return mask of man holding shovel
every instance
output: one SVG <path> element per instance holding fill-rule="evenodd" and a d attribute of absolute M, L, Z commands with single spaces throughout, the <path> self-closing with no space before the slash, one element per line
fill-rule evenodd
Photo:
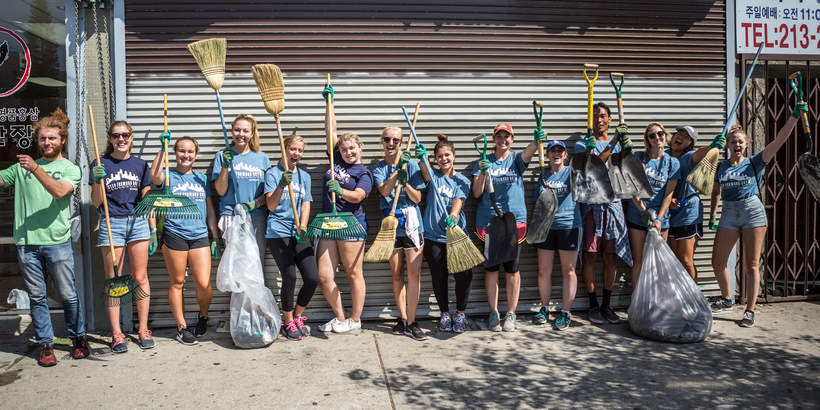
<path fill-rule="evenodd" d="M 581 204 L 583 232 L 582 249 L 583 254 L 581 262 L 583 278 L 589 297 L 589 320 L 594 323 L 601 324 L 606 322 L 617 323 L 622 319 L 610 308 L 610 299 L 616 275 L 616 255 L 631 266 L 632 260 L 621 200 L 616 198 L 613 202 L 606 204 Z M 582 152 L 589 147 L 605 163 L 611 154 L 621 152 L 621 147 L 631 146 L 626 124 L 622 124 L 617 128 L 615 141 L 611 141 L 608 132 L 611 119 L 611 110 L 604 102 L 598 102 L 594 107 L 593 135 L 576 143 L 575 152 Z M 595 287 L 594 264 L 598 253 L 602 253 L 604 276 L 602 303 L 598 304 Z"/>

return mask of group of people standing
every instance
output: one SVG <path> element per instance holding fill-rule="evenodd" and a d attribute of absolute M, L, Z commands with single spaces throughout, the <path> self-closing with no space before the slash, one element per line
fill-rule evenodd
<path fill-rule="evenodd" d="M 539 128 L 524 150 L 514 151 L 515 132 L 509 123 L 500 123 L 492 130 L 493 152 L 474 164 L 471 179 L 455 170 L 455 145 L 441 133 L 430 158 L 424 145 L 418 143 L 413 152 L 402 150 L 405 136 L 399 127 L 386 127 L 380 135 L 384 158 L 369 169 L 361 163 L 362 142 L 357 134 L 348 132 L 333 138 L 333 179 L 329 170 L 323 177 L 322 211 L 351 212 L 367 231 L 363 202 L 375 187 L 383 217 L 391 212 L 397 184 L 401 187 L 395 213 L 399 224 L 390 263 L 393 291 L 400 317 L 392 331 L 421 341 L 427 337 L 416 321 L 423 259 L 428 263 L 441 318 L 438 324 L 440 331 L 464 332 L 468 325 L 466 313 L 473 271 L 451 272 L 447 270 L 446 228 L 451 225 L 467 229 L 463 206 L 469 194 L 478 200 L 474 233 L 482 241 L 495 206 L 514 215 L 518 234 L 516 258 L 496 266 L 484 266 L 490 331 L 514 331 L 521 279 L 519 269 L 520 245 L 526 238 L 527 215 L 523 176 L 539 145 L 545 143 L 548 162 L 539 180 L 536 196 L 544 189 L 553 189 L 557 200 L 556 214 L 545 242 L 537 244 L 538 288 L 542 307 L 532 320 L 537 324 L 548 323 L 553 261 L 558 254 L 563 280 L 561 310 L 551 325 L 557 330 L 568 330 L 572 319 L 571 308 L 578 287 L 576 269 L 579 264 L 590 305 L 589 320 L 594 323 L 618 323 L 621 319 L 611 306 L 616 256 L 632 267 L 632 284 L 637 283 L 647 230 L 658 229 L 695 282 L 694 249 L 703 232 L 703 204 L 685 178 L 710 148 L 729 146 L 729 159 L 720 162 L 715 177 L 710 224 L 717 229 L 712 262 L 723 296 L 711 306 L 716 313 L 729 311 L 733 304 L 726 265 L 729 253 L 739 237 L 744 239 L 743 271 L 752 296 L 759 291 L 758 261 L 767 223 L 757 184 L 766 165 L 789 136 L 805 104 L 796 105 L 793 116 L 764 150 L 748 159 L 746 132 L 738 127 L 697 149 L 698 132 L 691 126 L 678 127 L 670 136 L 663 125 L 654 121 L 644 129 L 645 151 L 634 153 L 643 164 L 652 189 L 652 197 L 601 204 L 578 204 L 572 199 L 566 142 L 548 139 Z M 274 166 L 260 149 L 257 121 L 245 113 L 232 120 L 232 147 L 216 153 L 210 178 L 193 170 L 200 149 L 196 139 L 186 136 L 174 140 L 175 165 L 166 181 L 162 168 L 167 152 L 160 150 L 151 164 L 131 154 L 133 131 L 127 121 L 115 121 L 108 129 L 105 156 L 90 165 L 91 202 L 102 211 L 103 195 L 108 203 L 114 254 L 112 259 L 107 224 L 100 224 L 97 244 L 102 254 L 106 278 L 112 278 L 126 256 L 137 286 L 138 346 L 144 350 L 155 346 L 147 323 L 151 292 L 147 272 L 148 256 L 161 248 L 169 276 L 168 302 L 177 324 L 177 341 L 192 345 L 206 332 L 212 292 L 210 276 L 212 259 L 219 259 L 221 234 L 233 223 L 237 205 L 250 214 L 261 259 L 269 249 L 281 273 L 282 333 L 290 340 L 300 340 L 310 334 L 305 311 L 318 285 L 336 317 L 319 326 L 320 331 L 342 333 L 360 328 L 366 290 L 363 268 L 365 236 L 339 240 L 321 239 L 314 242 L 305 237 L 312 201 L 310 175 L 299 166 L 305 152 L 305 141 L 297 135 L 287 136 L 281 161 Z M 46 300 L 46 265 L 62 300 L 74 359 L 89 355 L 83 317 L 75 289 L 69 227 L 69 201 L 81 178 L 80 169 L 61 155 L 68 133 L 68 118 L 59 110 L 33 125 L 41 159 L 18 155 L 19 162 L 0 172 L 0 186 L 16 185 L 14 235 L 22 275 L 29 292 L 40 365 L 54 366 L 53 335 Z M 133 209 L 152 187 L 168 184 L 173 194 L 188 196 L 197 206 L 202 218 L 182 219 L 167 217 L 162 221 L 132 215 Z M 576 143 L 575 153 L 589 149 L 602 160 L 632 145 L 625 123 L 619 126 L 610 138 L 611 109 L 603 102 L 594 106 L 593 135 Z M 200 312 L 192 329 L 183 314 L 182 290 L 187 272 L 193 279 Z M 127 352 L 127 344 L 120 326 L 119 303 L 107 303 L 114 353 Z M 349 282 L 352 304 L 348 316 L 334 275 L 340 263 Z M 603 259 L 603 287 L 599 304 L 593 266 L 599 253 Z M 504 270 L 507 312 L 500 316 L 498 304 L 498 276 Z M 741 325 L 754 326 L 755 298 L 750 296 Z M 450 274 L 455 279 L 455 312 L 451 312 L 448 285 Z M 495 205 L 485 190 L 486 179 L 491 177 L 495 190 Z M 721 197 L 724 211 L 719 226 L 713 221 Z M 294 224 L 290 189 L 301 220 Z M 172 140 L 168 131 L 159 137 L 164 146 Z M 303 285 L 296 294 L 297 271 Z"/>

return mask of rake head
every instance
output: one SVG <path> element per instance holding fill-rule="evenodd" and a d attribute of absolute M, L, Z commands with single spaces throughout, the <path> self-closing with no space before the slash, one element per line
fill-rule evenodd
<path fill-rule="evenodd" d="M 133 210 L 132 214 L 136 216 L 147 216 L 152 215 L 156 217 L 162 217 L 178 219 L 202 219 L 202 214 L 196 204 L 191 201 L 188 197 L 180 195 L 156 194 L 149 194 L 142 199 Z"/>
<path fill-rule="evenodd" d="M 306 228 L 306 237 L 313 238 L 335 240 L 349 240 L 366 237 L 366 231 L 356 217 L 351 212 L 333 212 L 329 213 L 321 213 L 316 216 Z"/>

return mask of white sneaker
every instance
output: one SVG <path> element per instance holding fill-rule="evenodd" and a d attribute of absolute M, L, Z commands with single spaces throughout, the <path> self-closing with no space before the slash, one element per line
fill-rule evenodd
<path fill-rule="evenodd" d="M 318 326 L 319 330 L 323 332 L 323 333 L 327 333 L 333 331 L 335 331 L 336 326 L 344 322 L 342 322 L 338 321 L 335 317 L 333 319 L 326 323 L 322 324 Z"/>
<path fill-rule="evenodd" d="M 351 330 L 351 320 L 347 319 L 341 322 L 335 319 L 333 320 L 335 321 L 332 325 L 332 331 L 335 333 L 345 333 Z"/>
<path fill-rule="evenodd" d="M 359 321 L 352 321 L 351 319 L 347 319 L 347 320 L 350 324 L 350 330 L 360 330 L 362 326 L 361 324 L 361 320 Z"/>

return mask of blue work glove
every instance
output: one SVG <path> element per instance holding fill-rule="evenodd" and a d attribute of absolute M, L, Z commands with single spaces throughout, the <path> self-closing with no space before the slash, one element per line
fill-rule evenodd
<path fill-rule="evenodd" d="M 240 205 L 245 209 L 246 212 L 250 212 L 257 208 L 257 205 L 256 200 L 250 200 L 252 201 L 245 202 Z"/>
<path fill-rule="evenodd" d="M 421 161 L 425 161 L 427 159 L 428 155 L 427 151 L 424 145 L 420 143 L 418 144 L 417 144 L 415 148 L 414 157 Z"/>
<path fill-rule="evenodd" d="M 717 218 L 715 214 L 713 214 L 710 216 L 709 225 L 710 230 L 715 231 L 717 230 L 718 226 L 718 222 Z"/>
<path fill-rule="evenodd" d="M 151 229 L 148 246 L 148 252 L 149 256 L 153 255 L 158 247 L 157 230 L 156 228 L 151 228 Z"/>
<path fill-rule="evenodd" d="M 802 113 L 808 113 L 808 106 L 806 102 L 799 102 L 795 104 L 794 110 L 792 116 L 796 118 L 801 118 Z"/>
<path fill-rule="evenodd" d="M 292 181 L 293 175 L 293 170 L 286 170 L 280 178 L 279 183 L 279 188 L 284 190 Z"/>
<path fill-rule="evenodd" d="M 533 140 L 535 144 L 542 143 L 546 143 L 547 141 L 547 135 L 545 131 L 541 128 L 535 128 L 534 131 L 534 140 Z"/>
<path fill-rule="evenodd" d="M 487 159 L 483 159 L 478 162 L 478 166 L 481 173 L 485 173 L 486 174 L 488 169 L 490 168 L 490 163 Z"/>
<path fill-rule="evenodd" d="M 589 149 L 595 149 L 597 146 L 597 139 L 593 136 L 589 136 L 583 139 L 586 148 Z"/>
<path fill-rule="evenodd" d="M 225 167 L 229 167 L 231 164 L 233 160 L 233 156 L 231 151 L 229 150 L 223 150 L 222 152 L 222 156 L 224 164 Z"/>
<path fill-rule="evenodd" d="M 335 95 L 334 92 L 333 87 L 330 83 L 326 83 L 324 88 L 322 92 L 323 99 L 328 100 L 328 96 L 335 99 Z"/>
<path fill-rule="evenodd" d="M 171 138 L 170 130 L 161 134 L 159 137 L 162 152 L 163 151 L 164 152 L 166 144 L 170 144 Z"/>
<path fill-rule="evenodd" d="M 455 215 L 450 214 L 445 218 L 445 222 L 448 227 L 455 227 L 458 221 L 458 217 Z"/>
<path fill-rule="evenodd" d="M 213 260 L 218 260 L 220 256 L 220 249 L 221 247 L 219 238 L 212 238 L 210 242 L 210 251 L 213 258 Z"/>
<path fill-rule="evenodd" d="M 96 182 L 99 183 L 101 179 L 107 176 L 107 174 L 103 164 L 95 165 L 92 169 L 92 173 Z"/>
<path fill-rule="evenodd" d="M 407 173 L 405 169 L 404 169 L 399 168 L 397 172 L 397 179 L 399 183 L 403 186 L 407 186 Z"/>
<path fill-rule="evenodd" d="M 334 192 L 339 195 L 343 195 L 343 190 L 340 185 L 338 181 L 334 179 L 335 180 L 329 180 L 326 185 L 328 189 L 329 192 L 334 193 Z"/>
<path fill-rule="evenodd" d="M 710 146 L 711 147 L 715 147 L 722 150 L 725 147 L 726 143 L 726 137 L 723 135 L 717 135 L 713 140 Z"/>

